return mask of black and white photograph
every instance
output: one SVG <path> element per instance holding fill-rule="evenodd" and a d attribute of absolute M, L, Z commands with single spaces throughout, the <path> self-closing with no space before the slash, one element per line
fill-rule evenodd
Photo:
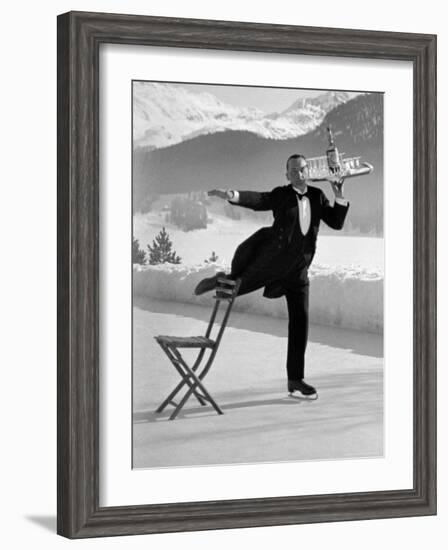
<path fill-rule="evenodd" d="M 373 458 L 384 456 L 384 368 L 383 337 L 384 250 L 383 151 L 384 131 L 383 94 L 366 90 L 310 89 L 133 80 L 132 85 L 132 399 L 132 465 L 135 469 Z"/>

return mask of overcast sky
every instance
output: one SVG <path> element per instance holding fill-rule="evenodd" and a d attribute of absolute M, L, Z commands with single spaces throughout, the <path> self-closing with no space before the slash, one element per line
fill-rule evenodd
<path fill-rule="evenodd" d="M 183 83 L 178 85 L 195 92 L 207 92 L 212 94 L 225 103 L 236 106 L 245 107 L 255 107 L 267 113 L 280 112 L 288 108 L 293 102 L 302 97 L 311 97 L 319 95 L 329 90 L 294 89 L 286 88 L 275 88 L 248 86 L 189 84 Z M 351 97 L 358 95 L 356 92 L 350 92 Z"/>

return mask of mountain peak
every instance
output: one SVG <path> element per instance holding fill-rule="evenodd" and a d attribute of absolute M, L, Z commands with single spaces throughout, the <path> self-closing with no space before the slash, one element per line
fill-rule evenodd
<path fill-rule="evenodd" d="M 327 113 L 334 108 L 343 103 L 349 101 L 350 97 L 347 92 L 335 91 L 327 91 L 317 96 L 301 98 L 296 101 L 289 107 L 281 113 L 281 116 L 299 110 L 307 109 L 311 106 L 319 108 Z"/>
<path fill-rule="evenodd" d="M 198 136 L 231 130 L 248 131 L 266 139 L 284 140 L 297 137 L 317 128 L 327 114 L 334 108 L 349 100 L 349 95 L 345 92 L 324 92 L 318 96 L 298 99 L 285 112 L 268 115 L 255 107 L 239 107 L 224 103 L 211 93 L 205 92 L 197 92 L 177 84 L 149 82 L 135 82 L 133 90 L 133 126 L 134 148 L 158 149 L 170 146 Z"/>

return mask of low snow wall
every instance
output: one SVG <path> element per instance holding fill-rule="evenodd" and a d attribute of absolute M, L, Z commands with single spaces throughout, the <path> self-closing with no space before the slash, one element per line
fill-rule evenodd
<path fill-rule="evenodd" d="M 334 267 L 315 265 L 310 268 L 310 322 L 377 333 L 383 333 L 383 273 L 352 267 Z M 190 303 L 207 307 L 212 306 L 211 293 L 196 297 L 192 291 L 201 279 L 214 275 L 218 270 L 228 271 L 225 266 L 213 264 L 212 266 L 189 266 L 168 264 L 153 266 L 134 265 L 133 280 L 133 289 L 134 295 L 182 303 Z M 236 298 L 234 310 L 246 313 L 284 318 L 288 318 L 285 299 L 267 299 L 262 296 L 263 290 Z"/>

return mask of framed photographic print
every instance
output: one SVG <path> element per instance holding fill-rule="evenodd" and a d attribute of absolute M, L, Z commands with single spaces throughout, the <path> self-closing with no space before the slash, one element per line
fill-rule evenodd
<path fill-rule="evenodd" d="M 58 17 L 58 533 L 73 538 L 436 514 L 436 376 L 436 269 L 436 40 L 434 36 L 248 23 L 73 12 Z"/>

